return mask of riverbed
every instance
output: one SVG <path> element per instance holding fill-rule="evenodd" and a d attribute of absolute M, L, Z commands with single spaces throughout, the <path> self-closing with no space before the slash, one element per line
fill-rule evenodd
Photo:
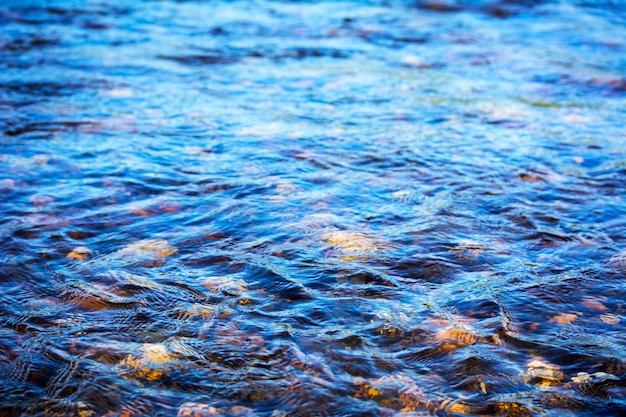
<path fill-rule="evenodd" d="M 0 14 L 0 416 L 273 416 L 621 416 L 626 414 L 626 70 L 626 6 L 620 2 L 566 1 L 298 1 L 4 0 Z"/>

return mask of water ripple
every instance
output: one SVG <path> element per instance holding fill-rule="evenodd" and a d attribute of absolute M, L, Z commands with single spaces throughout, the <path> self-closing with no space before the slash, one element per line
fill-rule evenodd
<path fill-rule="evenodd" d="M 42 2 L 29 0 L 0 5 L 0 249 L 0 383 L 0 414 L 47 416 L 358 416 L 489 415 L 500 416 L 623 415 L 626 409 L 626 381 L 623 331 L 626 258 L 623 197 L 626 156 L 623 127 L 625 80 L 624 8 L 616 2 L 463 0 L 304 2 L 253 0 L 198 2 L 164 1 Z"/>

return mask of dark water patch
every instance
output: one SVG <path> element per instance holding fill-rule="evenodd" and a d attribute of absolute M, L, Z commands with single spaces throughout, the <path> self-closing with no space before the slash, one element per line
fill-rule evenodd
<path fill-rule="evenodd" d="M 207 51 L 208 53 L 179 56 L 159 55 L 158 59 L 171 60 L 189 66 L 222 65 L 229 65 L 239 63 L 243 60 L 260 58 L 267 59 L 278 62 L 285 60 L 301 60 L 311 58 L 347 58 L 348 54 L 340 50 L 310 48 L 299 47 L 288 49 L 279 48 L 275 50 L 262 49 L 256 50 L 239 50 Z"/>
<path fill-rule="evenodd" d="M 450 13 L 455 12 L 478 12 L 486 14 L 488 16 L 503 19 L 523 13 L 527 12 L 534 7 L 542 4 L 549 3 L 549 1 L 541 0 L 511 1 L 507 0 L 485 1 L 443 1 L 437 0 L 433 1 L 429 0 L 419 0 L 415 3 L 417 7 L 436 12 Z"/>
<path fill-rule="evenodd" d="M 392 272 L 401 276 L 414 280 L 424 280 L 428 282 L 442 283 L 454 277 L 455 266 L 444 258 L 437 256 L 423 256 L 415 257 L 403 259 L 396 262 L 390 268 Z"/>
<path fill-rule="evenodd" d="M 596 94 L 608 97 L 618 97 L 624 94 L 626 90 L 626 81 L 620 75 L 612 75 L 587 78 L 579 77 L 577 74 L 564 73 L 560 74 L 552 74 L 539 76 L 535 78 L 540 82 L 548 84 L 559 84 L 573 88 L 581 94 Z"/>
<path fill-rule="evenodd" d="M 5 82 L 0 85 L 6 92 L 10 92 L 7 98 L 13 103 L 18 104 L 26 104 L 33 105 L 32 99 L 36 97 L 38 99 L 49 99 L 53 97 L 63 97 L 72 95 L 82 91 L 90 92 L 106 86 L 106 83 L 99 80 L 90 80 L 87 79 L 78 81 L 77 80 L 53 81 L 44 81 L 10 82 Z"/>
<path fill-rule="evenodd" d="M 131 8 L 120 7 L 113 5 L 109 5 L 93 8 L 57 7 L 53 6 L 49 7 L 44 7 L 37 5 L 33 6 L 27 3 L 23 3 L 11 4 L 15 2 L 10 1 L 2 11 L 4 16 L 10 21 L 22 24 L 35 25 L 73 24 L 78 19 L 97 16 L 122 16 L 131 12 Z"/>
<path fill-rule="evenodd" d="M 81 129 L 81 127 L 90 125 L 90 122 L 73 122 L 67 121 L 67 122 L 27 124 L 23 126 L 16 127 L 12 127 L 5 131 L 5 134 L 9 136 L 16 136 L 25 135 L 32 138 L 37 138 L 48 139 L 54 137 L 54 134 L 63 132 Z"/>
<path fill-rule="evenodd" d="M 182 64 L 192 66 L 215 65 L 221 65 L 232 64 L 238 61 L 238 58 L 226 55 L 196 55 L 174 56 L 161 55 L 157 57 L 160 59 L 171 60 Z"/>
<path fill-rule="evenodd" d="M 33 50 L 60 45 L 60 40 L 53 37 L 41 37 L 33 34 L 29 34 L 17 39 L 13 39 L 0 44 L 0 50 L 23 53 Z"/>

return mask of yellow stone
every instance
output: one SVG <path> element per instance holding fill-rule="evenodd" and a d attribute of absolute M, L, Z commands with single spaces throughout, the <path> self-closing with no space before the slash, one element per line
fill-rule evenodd
<path fill-rule="evenodd" d="M 142 348 L 143 355 L 139 358 L 129 354 L 120 364 L 124 368 L 128 369 L 134 378 L 142 378 L 151 381 L 155 381 L 160 380 L 167 369 L 173 367 L 172 362 L 175 362 L 176 358 L 163 344 L 144 344 Z"/>
<path fill-rule="evenodd" d="M 87 407 L 88 407 L 86 403 L 82 402 L 78 402 L 77 405 L 79 409 L 77 415 L 78 413 L 78 417 L 90 417 L 94 415 L 94 411 L 88 409 Z"/>
<path fill-rule="evenodd" d="M 562 381 L 565 376 L 558 365 L 550 363 L 539 357 L 535 357 L 527 363 L 527 371 L 522 375 L 527 382 L 537 378 L 540 386 L 549 386 Z"/>
<path fill-rule="evenodd" d="M 92 251 L 86 247 L 76 247 L 76 248 L 66 255 L 66 258 L 70 260 L 82 261 L 87 259 L 93 255 Z"/>
<path fill-rule="evenodd" d="M 175 358 L 167 349 L 163 344 L 144 344 L 143 349 L 145 353 L 144 359 L 148 361 L 154 363 L 163 363 L 168 362 L 175 359 Z"/>
<path fill-rule="evenodd" d="M 448 409 L 449 412 L 456 413 L 466 415 L 471 414 L 471 408 L 466 405 L 458 403 L 454 404 L 452 404 Z"/>
<path fill-rule="evenodd" d="M 548 321 L 552 323 L 565 324 L 570 324 L 574 322 L 578 317 L 577 314 L 567 313 L 563 313 L 553 317 L 553 318 Z"/>
<path fill-rule="evenodd" d="M 616 315 L 612 314 L 602 314 L 600 317 L 601 320 L 605 323 L 614 325 L 619 323 L 620 321 L 620 317 Z"/>
<path fill-rule="evenodd" d="M 349 255 L 355 253 L 374 252 L 380 250 L 372 239 L 362 234 L 356 232 L 336 230 L 325 232 L 322 236 L 324 241 L 331 244 L 344 253 Z"/>
<path fill-rule="evenodd" d="M 135 256 L 143 254 L 153 254 L 162 257 L 166 257 L 170 256 L 178 251 L 178 249 L 171 245 L 165 240 L 143 240 L 129 244 L 117 253 L 123 256 Z"/>

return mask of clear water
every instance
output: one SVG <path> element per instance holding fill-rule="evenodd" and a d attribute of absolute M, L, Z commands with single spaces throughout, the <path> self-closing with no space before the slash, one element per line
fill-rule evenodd
<path fill-rule="evenodd" d="M 421 416 L 618 416 L 626 414 L 626 200 L 626 6 L 624 2 L 556 1 L 224 1 L 4 0 L 0 6 L 0 415 L 5 416 Z"/>

